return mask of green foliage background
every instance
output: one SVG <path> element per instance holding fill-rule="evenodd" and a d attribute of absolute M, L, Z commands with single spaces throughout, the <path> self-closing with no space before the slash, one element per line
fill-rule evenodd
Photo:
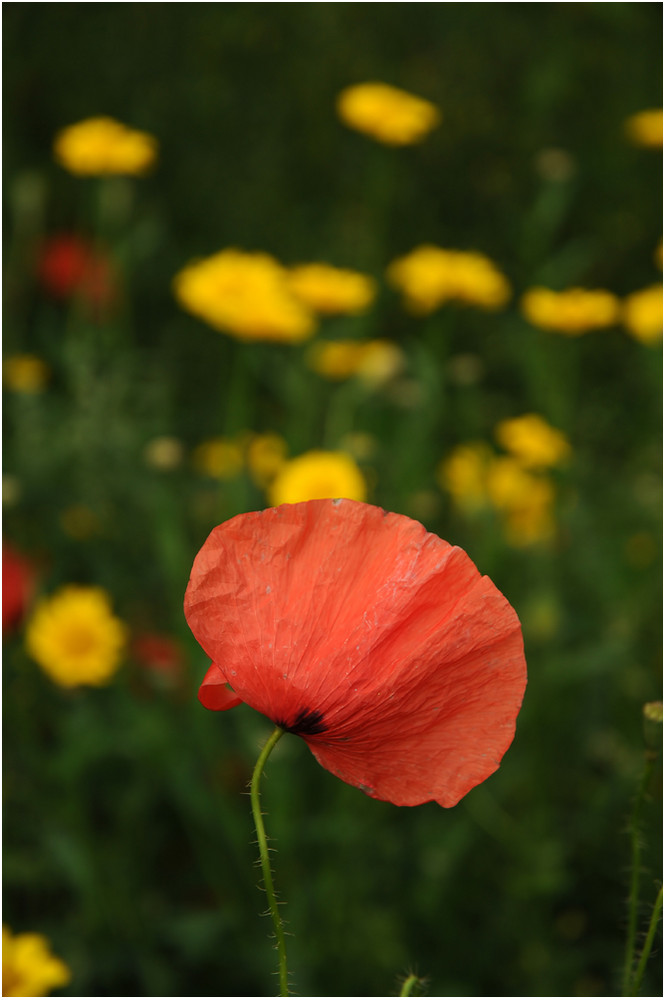
<path fill-rule="evenodd" d="M 271 252 L 286 263 L 321 259 L 382 275 L 387 262 L 423 241 L 489 253 L 520 291 L 532 284 L 602 286 L 622 296 L 660 280 L 653 256 L 661 235 L 661 157 L 627 144 L 622 125 L 629 113 L 661 104 L 661 4 L 6 4 L 4 8 L 5 353 L 38 353 L 54 371 L 42 397 L 5 396 L 5 471 L 20 483 L 20 499 L 5 511 L 4 534 L 40 563 L 45 593 L 68 581 L 104 585 L 125 621 L 180 637 L 188 651 L 189 675 L 177 692 L 159 690 L 129 661 L 109 688 L 69 693 L 56 689 L 26 656 L 20 633 L 5 641 L 5 920 L 15 930 L 44 932 L 73 971 L 70 995 L 271 995 L 274 964 L 259 892 L 246 782 L 269 723 L 244 706 L 222 716 L 203 711 L 195 694 L 208 662 L 187 632 L 180 609 L 192 559 L 211 527 L 235 513 L 266 504 L 249 479 L 219 485 L 185 466 L 168 474 L 146 466 L 143 448 L 155 435 L 176 435 L 188 448 L 212 435 L 275 429 L 287 437 L 292 453 L 336 444 L 347 429 L 376 434 L 371 501 L 412 516 L 466 550 L 507 596 L 523 620 L 530 680 L 514 743 L 498 773 L 449 812 L 433 804 L 405 810 L 368 799 L 320 769 L 297 738 L 283 739 L 270 763 L 265 795 L 269 833 L 277 840 L 277 883 L 285 900 L 295 987 L 301 995 L 388 995 L 410 968 L 428 977 L 431 995 L 617 995 L 624 948 L 629 861 L 626 825 L 643 766 L 642 703 L 659 697 L 661 359 L 619 328 L 573 340 L 532 330 L 513 306 L 497 316 L 446 308 L 425 324 L 407 316 L 387 289 L 369 317 L 328 324 L 327 332 L 387 336 L 402 345 L 419 392 L 411 408 L 392 396 L 326 385 L 303 367 L 300 349 L 238 344 L 179 311 L 169 288 L 173 274 L 190 259 L 230 245 Z M 435 485 L 435 464 L 458 442 L 491 436 L 497 420 L 536 410 L 570 437 L 575 457 L 561 478 L 557 542 L 549 548 L 507 548 L 493 522 L 468 524 Z M 123 308 L 100 328 L 48 301 L 34 279 L 34 251 L 43 235 L 64 229 L 105 237 L 124 276 Z M 148 179 L 106 187 L 112 206 L 100 204 L 99 183 L 67 175 L 51 161 L 52 136 L 63 126 L 102 112 L 155 134 L 162 145 L 159 166 Z M 344 85 L 381 79 L 435 101 L 444 123 L 424 144 L 400 151 L 382 148 L 338 123 L 333 100 Z M 645 804 L 641 924 L 656 893 L 660 844 L 658 787 Z M 61 513 L 78 502 L 91 508 L 103 529 L 80 542 L 62 532 Z M 545 175 L 539 156 L 547 149 L 565 150 L 574 169 L 561 180 Z M 474 359 L 481 376 L 470 385 L 455 378 L 459 356 Z M 654 961 L 643 992 L 661 993 Z M 629 558 L 637 534 L 647 557 Z"/>

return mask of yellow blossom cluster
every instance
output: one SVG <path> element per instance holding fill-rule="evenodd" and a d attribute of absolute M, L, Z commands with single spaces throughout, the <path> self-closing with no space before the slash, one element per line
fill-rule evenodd
<path fill-rule="evenodd" d="M 663 337 L 663 288 L 659 283 L 635 292 L 624 299 L 622 306 L 622 322 L 627 330 L 636 340 L 649 345 L 660 342 Z"/>
<path fill-rule="evenodd" d="M 110 117 L 101 116 L 88 119 L 62 129 L 56 136 L 54 143 L 55 159 L 72 174 L 93 176 L 114 174 L 127 175 L 143 175 L 152 167 L 157 157 L 158 141 L 150 134 L 130 128 Z"/>
<path fill-rule="evenodd" d="M 40 997 L 49 995 L 52 990 L 66 985 L 71 980 L 71 973 L 66 964 L 51 952 L 48 940 L 42 935 L 35 933 L 24 933 L 14 935 L 8 927 L 3 925 L 2 930 L 2 996 L 7 997 Z"/>
<path fill-rule="evenodd" d="M 366 341 L 345 339 L 333 341 L 318 340 L 311 345 L 306 356 L 307 363 L 312 370 L 330 380 L 342 380 L 355 376 L 368 385 L 379 385 L 389 380 L 403 368 L 405 361 L 404 353 L 397 345 L 389 341 L 381 339 Z"/>
<path fill-rule="evenodd" d="M 194 450 L 192 457 L 192 464 L 198 472 L 211 478 L 222 480 L 231 480 L 237 478 L 243 471 L 245 462 L 244 447 L 242 441 L 234 440 L 223 437 L 216 437 L 201 442 Z"/>
<path fill-rule="evenodd" d="M 253 435 L 247 444 L 246 459 L 248 470 L 252 479 L 258 486 L 265 488 L 276 476 L 287 460 L 288 450 L 286 442 L 279 434 L 268 432 L 266 433 Z"/>
<path fill-rule="evenodd" d="M 619 299 L 610 292 L 602 289 L 590 290 L 576 287 L 557 292 L 544 287 L 533 287 L 524 293 L 521 300 L 521 308 L 524 316 L 533 326 L 571 336 L 578 336 L 595 329 L 611 326 L 619 321 L 621 308 Z"/>
<path fill-rule="evenodd" d="M 243 341 L 270 341 L 288 343 L 297 343 L 306 340 L 315 332 L 316 324 L 313 312 L 298 299 L 289 288 L 286 269 L 267 253 L 248 253 L 230 248 L 203 259 L 192 262 L 180 271 L 174 279 L 174 292 L 181 306 L 216 329 L 228 333 Z"/>
<path fill-rule="evenodd" d="M 280 435 L 271 432 L 263 433 L 246 432 L 234 438 L 220 436 L 203 441 L 194 450 L 192 457 L 193 465 L 198 472 L 213 479 L 228 481 L 240 477 L 246 468 L 254 483 L 263 488 L 267 486 L 287 460 L 288 450 L 287 443 Z"/>
<path fill-rule="evenodd" d="M 367 497 L 367 485 L 362 473 L 351 456 L 343 452 L 313 450 L 292 459 L 284 464 L 271 484 L 267 494 L 271 506 L 277 506 L 284 503 L 296 503 L 312 499 L 345 498 L 364 502 Z"/>
<path fill-rule="evenodd" d="M 46 363 L 38 357 L 30 354 L 17 354 L 6 357 L 3 361 L 3 383 L 7 389 L 16 393 L 32 395 L 41 393 L 44 389 L 50 376 L 50 370 Z"/>
<path fill-rule="evenodd" d="M 307 306 L 317 313 L 332 315 L 339 314 L 356 314 L 365 311 L 372 303 L 376 296 L 377 289 L 376 282 L 369 276 L 350 269 L 339 268 L 323 263 L 312 263 L 291 267 L 287 273 L 288 285 L 293 294 Z"/>
<path fill-rule="evenodd" d="M 571 446 L 563 433 L 552 427 L 538 414 L 527 414 L 520 417 L 505 420 L 499 423 L 495 429 L 495 435 L 499 444 L 517 459 L 528 469 L 540 469 L 556 467 L 564 463 L 571 455 Z"/>
<path fill-rule="evenodd" d="M 471 442 L 458 446 L 438 465 L 437 478 L 440 486 L 450 494 L 459 509 L 470 514 L 490 508 L 498 511 L 508 543 L 521 547 L 547 540 L 555 533 L 554 513 L 555 489 L 552 480 L 545 474 L 547 470 L 566 463 L 571 451 L 567 438 L 535 413 L 503 421 L 495 428 L 495 437 L 509 454 L 498 455 L 484 442 Z"/>
<path fill-rule="evenodd" d="M 318 315 L 357 314 L 368 308 L 376 294 L 376 283 L 370 276 L 355 271 L 321 263 L 315 263 L 286 268 L 267 253 L 249 253 L 230 248 L 186 266 L 174 277 L 174 292 L 181 306 L 215 328 L 244 341 L 270 341 L 288 343 L 299 343 L 311 337 L 316 329 Z"/>
<path fill-rule="evenodd" d="M 636 145 L 651 148 L 661 148 L 663 144 L 663 108 L 643 110 L 632 115 L 625 121 L 625 127 L 628 138 Z"/>
<path fill-rule="evenodd" d="M 510 298 L 511 288 L 506 278 L 489 258 L 480 253 L 445 249 L 428 243 L 414 249 L 407 255 L 392 262 L 387 269 L 387 280 L 404 295 L 406 309 L 418 315 L 429 314 L 447 302 L 452 301 L 492 311 L 503 307 Z"/>
<path fill-rule="evenodd" d="M 198 471 L 212 478 L 228 480 L 238 477 L 246 469 L 254 483 L 266 492 L 271 506 L 311 499 L 344 497 L 363 501 L 367 495 L 366 482 L 357 464 L 348 452 L 313 450 L 289 460 L 287 442 L 277 434 L 268 432 L 261 434 L 244 434 L 235 439 L 223 438 L 212 439 L 199 445 L 193 455 Z"/>
<path fill-rule="evenodd" d="M 64 687 L 83 685 L 99 686 L 107 683 L 120 665 L 127 637 L 127 626 L 113 615 L 108 595 L 99 587 L 68 585 L 61 588 L 53 595 L 38 601 L 26 629 L 26 647 L 31 656 L 54 682 Z"/>
<path fill-rule="evenodd" d="M 395 146 L 411 145 L 422 141 L 440 122 L 441 116 L 437 107 L 429 101 L 387 84 L 379 82 L 367 82 L 345 88 L 337 98 L 337 111 L 340 118 L 346 125 L 386 145 Z"/>

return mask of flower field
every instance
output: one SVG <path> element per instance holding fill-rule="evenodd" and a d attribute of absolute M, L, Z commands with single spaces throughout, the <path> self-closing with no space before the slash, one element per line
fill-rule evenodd
<path fill-rule="evenodd" d="M 5 16 L 5 132 L 3 574 L 4 834 L 3 996 L 143 996 L 648 996 L 661 996 L 661 750 L 662 102 L 661 5 L 599 4 L 7 4 Z"/>

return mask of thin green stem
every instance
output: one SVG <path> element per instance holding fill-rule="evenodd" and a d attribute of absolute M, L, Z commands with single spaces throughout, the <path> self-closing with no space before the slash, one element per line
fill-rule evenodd
<path fill-rule="evenodd" d="M 629 831 L 631 842 L 631 878 L 627 935 L 624 967 L 622 996 L 633 995 L 630 993 L 636 948 L 635 942 L 636 938 L 640 877 L 640 864 L 641 846 L 640 839 L 639 816 L 656 759 L 654 753 L 647 753 L 646 757 L 645 768 L 632 813 L 630 822 Z"/>
<path fill-rule="evenodd" d="M 663 905 L 663 886 L 661 886 L 657 898 L 654 905 L 648 930 L 641 953 L 633 980 L 630 995 L 637 996 L 641 985 L 646 965 L 651 952 Z"/>
<path fill-rule="evenodd" d="M 259 788 L 264 766 L 270 754 L 284 732 L 280 727 L 276 727 L 261 751 L 253 772 L 250 789 L 251 803 L 259 848 L 265 890 L 274 927 L 279 961 L 280 997 L 289 996 L 287 961 L 284 929 L 278 907 L 274 886 L 268 850 L 267 840 L 260 803 L 260 795 Z"/>

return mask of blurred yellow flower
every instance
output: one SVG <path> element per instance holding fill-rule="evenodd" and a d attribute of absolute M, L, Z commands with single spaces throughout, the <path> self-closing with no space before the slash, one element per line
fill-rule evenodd
<path fill-rule="evenodd" d="M 100 588 L 89 586 L 67 585 L 62 587 L 53 596 L 39 600 L 26 629 L 26 645 L 28 652 L 53 681 L 64 687 L 72 687 L 83 684 L 98 686 L 108 682 L 120 664 L 128 632 L 126 625 L 113 615 L 107 594 Z"/>
<path fill-rule="evenodd" d="M 499 423 L 495 429 L 496 440 L 519 461 L 526 469 L 544 469 L 562 464 L 570 456 L 571 448 L 564 434 L 549 425 L 543 418 L 536 414 L 527 414 L 520 417 L 505 420 Z"/>
<path fill-rule="evenodd" d="M 340 380 L 355 376 L 370 384 L 381 384 L 397 374 L 404 367 L 404 354 L 397 345 L 387 340 L 378 339 L 370 341 L 342 340 L 332 341 L 318 341 L 313 344 L 306 355 L 307 364 L 317 373 L 329 379 Z"/>
<path fill-rule="evenodd" d="M 501 512 L 508 541 L 513 545 L 522 546 L 549 539 L 554 533 L 555 525 L 553 510 L 555 496 L 553 484 L 547 479 L 527 471 L 517 459 L 507 456 L 493 458 L 488 468 L 487 479 L 488 496 L 492 505 Z"/>
<path fill-rule="evenodd" d="M 288 450 L 286 441 L 276 433 L 255 434 L 248 444 L 246 457 L 248 469 L 253 480 L 258 486 L 265 488 L 275 477 L 287 460 Z"/>
<path fill-rule="evenodd" d="M 316 312 L 324 314 L 354 314 L 362 312 L 369 307 L 376 295 L 376 282 L 370 276 L 351 270 L 338 268 L 322 263 L 312 263 L 290 268 L 287 274 L 287 281 L 292 293 L 307 306 Z"/>
<path fill-rule="evenodd" d="M 407 310 L 419 315 L 431 313 L 447 301 L 455 301 L 489 310 L 501 309 L 510 298 L 511 289 L 507 280 L 490 259 L 479 253 L 444 249 L 430 244 L 424 244 L 414 249 L 407 255 L 392 262 L 387 269 L 387 278 L 392 285 L 402 292 Z"/>
<path fill-rule="evenodd" d="M 661 148 L 663 144 L 663 109 L 648 109 L 635 113 L 626 120 L 625 126 L 628 137 L 636 145 L 653 148 Z"/>
<path fill-rule="evenodd" d="M 622 308 L 622 321 L 628 332 L 636 339 L 645 344 L 655 344 L 663 339 L 663 290 L 661 285 L 656 284 L 631 294 L 624 300 Z"/>
<path fill-rule="evenodd" d="M 559 292 L 542 287 L 533 287 L 524 294 L 521 301 L 522 312 L 528 321 L 538 327 L 572 336 L 580 335 L 591 330 L 611 326 L 620 319 L 620 302 L 614 294 L 604 290 L 588 290 L 580 288 L 572 288 Z"/>
<path fill-rule="evenodd" d="M 380 82 L 368 82 L 348 87 L 339 94 L 336 104 L 337 112 L 341 120 L 348 126 L 388 145 L 399 146 L 414 144 L 423 140 L 440 122 L 441 116 L 437 107 L 428 101 L 397 88 Z"/>
<path fill-rule="evenodd" d="M 493 453 L 488 445 L 480 441 L 459 445 L 441 461 L 436 471 L 437 481 L 441 488 L 451 494 L 458 507 L 464 510 L 474 510 L 482 508 L 487 503 L 487 472 Z"/>
<path fill-rule="evenodd" d="M 492 507 L 499 513 L 506 538 L 510 545 L 521 547 L 547 540 L 556 531 L 553 510 L 555 495 L 553 485 L 549 480 L 530 471 L 514 456 L 495 456 L 486 442 L 478 441 L 458 446 L 440 463 L 436 471 L 436 478 L 441 488 L 451 494 L 455 504 L 460 510 L 473 513 Z"/>
<path fill-rule="evenodd" d="M 553 493 L 551 484 L 544 480 L 534 482 L 531 491 L 513 506 L 505 511 L 503 518 L 505 533 L 508 543 L 516 547 L 524 547 L 551 539 L 555 535 L 556 524 L 553 512 Z"/>
<path fill-rule="evenodd" d="M 654 701 L 643 704 L 643 714 L 646 719 L 653 722 L 663 723 L 663 701 Z"/>
<path fill-rule="evenodd" d="M 530 492 L 535 482 L 544 480 L 540 480 L 522 466 L 520 461 L 511 456 L 500 456 L 493 458 L 489 466 L 487 476 L 487 488 L 490 501 L 497 509 L 504 510 L 514 507 Z"/>
<path fill-rule="evenodd" d="M 3 383 L 10 391 L 26 394 L 37 394 L 42 392 L 50 376 L 50 371 L 46 363 L 36 356 L 29 354 L 19 354 L 9 356 L 3 360 Z"/>
<path fill-rule="evenodd" d="M 70 970 L 64 962 L 52 954 L 48 940 L 44 936 L 34 933 L 13 934 L 9 928 L 3 925 L 2 930 L 2 996 L 7 997 L 36 997 L 47 996 L 54 989 L 66 985 L 71 979 Z"/>
<path fill-rule="evenodd" d="M 143 455 L 146 464 L 153 468 L 163 471 L 169 471 L 178 467 L 182 463 L 184 450 L 181 440 L 167 435 L 153 438 L 145 444 Z"/>
<path fill-rule="evenodd" d="M 193 452 L 192 461 L 196 470 L 212 478 L 223 480 L 230 480 L 236 478 L 242 473 L 244 465 L 244 454 L 242 446 L 237 442 L 221 437 L 201 442 Z"/>
<path fill-rule="evenodd" d="M 116 174 L 139 175 L 146 173 L 153 165 L 157 157 L 158 141 L 148 133 L 132 129 L 110 117 L 101 116 L 88 119 L 62 129 L 56 136 L 54 143 L 55 158 L 64 168 L 77 175 L 99 175 Z"/>
<path fill-rule="evenodd" d="M 367 486 L 361 471 L 350 456 L 342 452 L 330 452 L 313 450 L 288 461 L 280 470 L 270 486 L 268 492 L 270 506 L 277 506 L 284 503 L 295 503 L 312 499 L 345 498 L 365 502 L 367 494 Z"/>
<path fill-rule="evenodd" d="M 270 341 L 296 343 L 308 339 L 314 332 L 316 324 L 313 313 L 291 292 L 287 279 L 287 271 L 270 255 L 263 253 L 247 253 L 234 249 L 226 249 L 210 257 L 190 263 L 174 277 L 174 292 L 181 306 L 218 330 L 229 333 L 241 341 Z"/>

